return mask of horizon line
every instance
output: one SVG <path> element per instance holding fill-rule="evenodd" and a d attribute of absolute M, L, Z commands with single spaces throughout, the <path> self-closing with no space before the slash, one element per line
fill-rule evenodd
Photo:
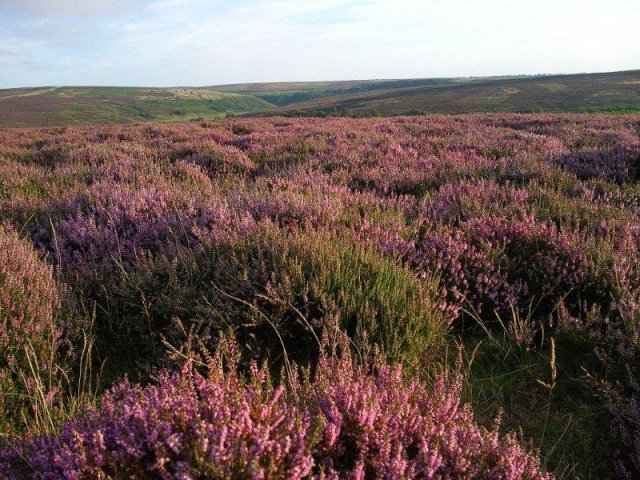
<path fill-rule="evenodd" d="M 290 80 L 255 81 L 218 84 L 186 85 L 156 86 L 148 85 L 112 85 L 102 84 L 50 85 L 24 86 L 0 88 L 0 90 L 37 89 L 48 88 L 136 88 L 141 89 L 145 88 L 152 89 L 204 88 L 225 87 L 243 85 L 278 84 L 289 84 L 296 83 L 300 84 L 353 82 L 374 82 L 397 81 L 426 80 L 482 79 L 527 77 L 531 78 L 542 77 L 587 75 L 609 74 L 629 72 L 640 72 L 640 68 L 619 70 L 607 71 L 587 71 L 564 73 L 563 72 L 526 74 L 522 73 L 514 74 L 477 75 L 455 76 L 414 77 L 398 78 L 366 78 L 354 79 Z"/>

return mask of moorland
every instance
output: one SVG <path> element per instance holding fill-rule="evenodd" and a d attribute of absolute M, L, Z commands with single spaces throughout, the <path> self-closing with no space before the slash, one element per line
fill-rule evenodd
<path fill-rule="evenodd" d="M 384 118 L 300 118 L 276 117 L 119 125 L 0 129 L 0 451 L 0 475 L 4 478 L 466 478 L 503 479 L 636 478 L 640 473 L 640 215 L 640 117 L 636 114 L 498 114 L 403 116 Z M 22 91 L 20 99 L 36 102 L 41 95 Z M 457 87 L 408 86 L 431 92 Z M 88 103 L 99 93 L 88 89 Z"/>
<path fill-rule="evenodd" d="M 631 113 L 640 111 L 640 70 L 606 73 L 494 77 L 436 78 L 397 80 L 354 80 L 350 81 L 262 83 L 223 85 L 206 87 L 143 88 L 137 87 L 44 87 L 0 90 L 0 127 L 56 126 L 71 125 L 197 121 L 235 116 L 390 116 L 435 113 L 513 112 L 598 112 Z"/>

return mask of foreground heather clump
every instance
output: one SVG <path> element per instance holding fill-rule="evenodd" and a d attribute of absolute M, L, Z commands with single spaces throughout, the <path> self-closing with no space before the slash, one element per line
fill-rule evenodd
<path fill-rule="evenodd" d="M 99 411 L 63 425 L 59 437 L 27 438 L 0 452 L 0 473 L 7 479 L 45 478 L 49 479 L 236 478 L 292 479 L 309 478 L 389 478 L 548 479 L 552 477 L 542 472 L 536 455 L 523 449 L 513 437 L 477 427 L 469 407 L 460 402 L 461 378 L 440 375 L 430 388 L 418 380 L 406 380 L 401 366 L 378 366 L 374 374 L 355 363 L 345 342 L 331 355 L 323 352 L 316 372 L 311 380 L 298 381 L 295 375 L 290 377 L 289 388 L 273 386 L 267 370 L 253 365 L 246 379 L 237 372 L 238 351 L 226 342 L 208 363 L 208 373 L 202 376 L 188 364 L 178 373 L 163 373 L 155 385 L 142 387 L 126 381 L 112 388 L 106 395 Z"/>
<path fill-rule="evenodd" d="M 163 351 L 160 338 L 176 340 L 175 318 L 198 325 L 212 335 L 210 345 L 215 343 L 218 331 L 232 331 L 242 346 L 256 358 L 270 357 L 272 362 L 281 357 L 285 348 L 289 357 L 304 362 L 317 359 L 317 338 L 334 323 L 350 334 L 357 345 L 359 333 L 366 333 L 369 339 L 379 345 L 389 359 L 416 358 L 427 350 L 438 351 L 450 319 L 442 310 L 442 301 L 437 280 L 429 278 L 417 279 L 410 270 L 349 239 L 316 231 L 291 234 L 267 223 L 246 238 L 222 240 L 214 238 L 202 243 L 200 252 L 183 251 L 176 258 L 169 254 L 139 262 L 88 297 L 98 304 L 96 332 L 105 349 L 112 347 L 119 360 L 128 354 L 139 362 L 148 361 L 157 363 Z"/>
<path fill-rule="evenodd" d="M 10 429 L 12 420 L 19 419 L 23 410 L 28 409 L 38 395 L 53 395 L 54 391 L 42 391 L 46 386 L 36 384 L 41 375 L 55 374 L 58 348 L 62 337 L 62 329 L 57 323 L 57 315 L 60 305 L 59 286 L 53 278 L 52 268 L 42 261 L 30 245 L 18 236 L 16 232 L 0 227 L 0 428 Z"/>

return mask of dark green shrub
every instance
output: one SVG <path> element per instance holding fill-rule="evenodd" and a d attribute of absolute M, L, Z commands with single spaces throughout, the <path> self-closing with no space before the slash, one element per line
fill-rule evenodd
<path fill-rule="evenodd" d="M 131 271 L 121 273 L 117 280 L 92 293 L 99 304 L 98 328 L 105 332 L 105 347 L 116 346 L 121 354 L 123 344 L 134 357 L 151 359 L 161 351 L 160 337 L 164 337 L 171 343 L 180 341 L 173 320 L 199 325 L 203 338 L 217 338 L 217 332 L 231 330 L 247 350 L 259 355 L 282 354 L 301 360 L 313 360 L 317 354 L 317 339 L 327 326 L 336 326 L 345 331 L 358 343 L 364 337 L 378 345 L 388 357 L 396 359 L 416 356 L 439 345 L 447 323 L 440 307 L 438 283 L 430 279 L 419 280 L 407 269 L 349 240 L 330 234 L 307 233 L 299 235 L 287 235 L 268 226 L 252 239 L 209 244 L 200 252 L 180 252 L 174 257 L 163 256 L 139 261 Z"/>

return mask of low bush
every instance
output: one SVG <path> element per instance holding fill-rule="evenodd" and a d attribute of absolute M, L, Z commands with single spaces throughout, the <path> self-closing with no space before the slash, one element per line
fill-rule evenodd
<path fill-rule="evenodd" d="M 57 323 L 60 306 L 60 285 L 53 279 L 52 268 L 42 261 L 30 245 L 19 237 L 16 232 L 0 227 L 0 428 L 9 430 L 34 414 L 32 407 L 40 401 L 50 402 L 57 392 L 54 387 L 55 377 L 59 374 L 58 355 L 65 333 L 62 326 Z"/>
<path fill-rule="evenodd" d="M 139 257 L 182 246 L 197 246 L 199 233 L 209 236 L 222 236 L 231 231 L 252 229 L 253 223 L 249 215 L 238 212 L 232 212 L 224 200 L 211 198 L 205 203 L 166 185 L 135 189 L 128 186 L 108 183 L 95 185 L 90 192 L 57 207 L 50 225 L 44 226 L 36 235 L 36 241 L 51 254 L 51 258 L 58 262 L 63 271 L 88 273 L 126 267 Z"/>
<path fill-rule="evenodd" d="M 637 478 L 640 474 L 640 316 L 640 310 L 637 306 L 633 309 L 629 310 L 624 322 L 620 322 L 605 335 L 599 342 L 599 351 L 606 377 L 597 384 L 612 416 L 611 427 L 618 447 L 614 459 L 617 471 L 621 478 L 630 479 Z"/>
<path fill-rule="evenodd" d="M 601 268 L 606 258 L 597 259 L 597 263 L 587 253 L 586 247 L 579 237 L 566 234 L 555 227 L 528 217 L 522 220 L 485 215 L 460 223 L 458 227 L 427 225 L 416 242 L 406 241 L 392 235 L 379 235 L 376 240 L 383 252 L 401 257 L 415 272 L 417 276 L 438 275 L 446 288 L 446 301 L 455 308 L 458 315 L 466 310 L 488 322 L 495 322 L 497 315 L 511 319 L 513 312 L 525 318 L 533 313 L 539 322 L 549 322 L 544 328 L 552 327 L 552 314 L 560 303 L 572 314 L 579 316 L 595 306 L 607 311 L 620 296 L 619 285 L 614 271 Z"/>
<path fill-rule="evenodd" d="M 157 383 L 143 388 L 126 381 L 114 387 L 105 397 L 100 410 L 63 426 L 59 436 L 25 439 L 0 452 L 0 472 L 6 479 L 53 478 L 136 479 L 151 478 L 259 478 L 282 479 L 323 478 L 400 478 L 551 479 L 550 475 L 543 473 L 536 455 L 523 449 L 512 435 L 502 436 L 495 430 L 486 430 L 475 425 L 471 409 L 460 402 L 461 378 L 441 374 L 431 388 L 417 380 L 405 381 L 402 368 L 380 365 L 373 374 L 352 360 L 347 342 L 342 342 L 343 355 L 321 355 L 318 369 L 310 381 L 293 381 L 289 388 L 277 387 L 270 381 L 268 369 L 253 365 L 246 380 L 236 374 L 238 353 L 224 348 L 209 361 L 208 375 L 201 375 L 188 364 L 180 373 L 160 375 Z"/>
<path fill-rule="evenodd" d="M 621 183 L 636 180 L 638 173 L 640 155 L 635 151 L 622 148 L 616 148 L 607 150 L 588 149 L 575 151 L 562 156 L 556 159 L 556 163 L 562 167 L 576 174 L 577 177 L 583 180 L 594 178 Z"/>
<path fill-rule="evenodd" d="M 134 269 L 122 273 L 116 281 L 92 292 L 99 305 L 97 327 L 104 329 L 107 339 L 116 337 L 118 346 L 129 345 L 136 357 L 155 356 L 160 336 L 177 341 L 172 327 L 174 318 L 200 325 L 210 333 L 230 329 L 236 333 L 240 342 L 257 356 L 284 353 L 298 359 L 311 359 L 317 355 L 317 338 L 328 325 L 337 326 L 355 339 L 363 333 L 391 358 L 414 357 L 428 349 L 440 346 L 448 323 L 437 282 L 429 278 L 419 280 L 407 269 L 345 238 L 316 232 L 286 234 L 267 224 L 255 236 L 225 242 L 213 241 L 200 252 L 181 252 L 176 256 L 163 256 L 139 261 Z"/>
<path fill-rule="evenodd" d="M 247 155 L 245 152 L 231 146 L 222 145 L 214 141 L 207 142 L 198 142 L 191 145 L 185 146 L 171 154 L 171 158 L 175 160 L 180 160 L 200 166 L 208 174 L 212 176 L 233 174 L 246 175 L 253 173 L 257 167 Z"/>
<path fill-rule="evenodd" d="M 448 289 L 448 300 L 462 308 L 472 309 L 479 313 L 486 312 L 489 318 L 493 316 L 493 312 L 504 313 L 510 312 L 511 308 L 519 309 L 537 305 L 543 307 L 548 314 L 558 300 L 585 281 L 589 266 L 582 250 L 554 228 L 529 218 L 524 220 L 512 220 L 502 217 L 485 216 L 462 223 L 459 228 L 444 227 L 427 230 L 413 247 L 404 253 L 406 260 L 420 276 L 433 271 L 439 273 Z"/>

